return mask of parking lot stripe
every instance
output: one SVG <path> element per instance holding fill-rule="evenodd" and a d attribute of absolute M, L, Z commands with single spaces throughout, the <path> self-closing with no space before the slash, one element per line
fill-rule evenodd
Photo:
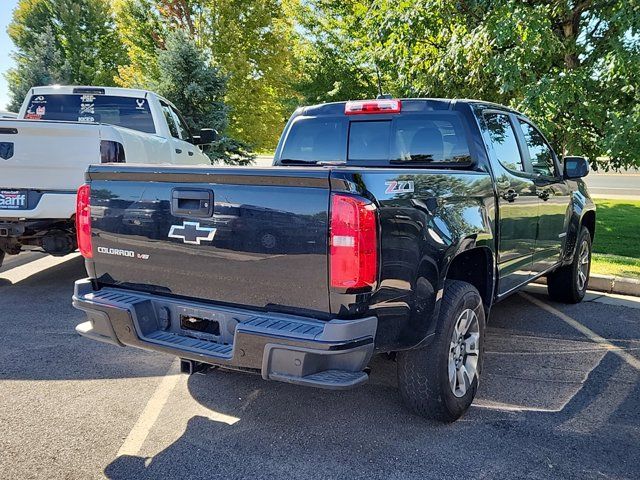
<path fill-rule="evenodd" d="M 180 376 L 177 371 L 177 361 L 174 361 L 169 368 L 149 400 L 133 428 L 118 451 L 117 456 L 128 455 L 134 456 L 138 455 L 150 431 L 153 427 L 169 397 L 178 382 Z"/>
<path fill-rule="evenodd" d="M 39 273 L 44 270 L 57 266 L 70 260 L 76 258 L 81 254 L 77 253 L 72 253 L 62 257 L 47 256 L 33 261 L 23 265 L 17 266 L 1 273 L 0 274 L 0 279 L 4 279 L 9 281 L 12 283 L 17 283 L 24 280 L 33 275 Z"/>
<path fill-rule="evenodd" d="M 594 342 L 599 344 L 607 350 L 617 355 L 633 368 L 640 371 L 640 361 L 622 348 L 614 345 L 576 320 L 542 301 L 525 293 L 522 292 L 519 294 L 530 302 L 559 318 L 569 325 L 577 330 Z"/>

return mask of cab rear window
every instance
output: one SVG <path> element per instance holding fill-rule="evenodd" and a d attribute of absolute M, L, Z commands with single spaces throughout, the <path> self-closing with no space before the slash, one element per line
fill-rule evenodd
<path fill-rule="evenodd" d="M 104 123 L 132 129 L 147 133 L 156 133 L 152 115 L 149 108 L 148 101 L 144 98 L 127 97 L 91 94 L 46 94 L 44 95 L 33 95 L 30 99 L 25 115 L 25 119 L 67 121 L 89 123 Z"/>
<path fill-rule="evenodd" d="M 428 112 L 430 113 L 400 115 L 386 119 L 348 119 L 344 117 L 300 117 L 293 123 L 284 142 L 281 159 L 314 162 L 343 162 L 366 165 L 396 164 L 433 165 L 467 164 L 472 162 L 465 128 L 462 120 L 457 112 Z"/>

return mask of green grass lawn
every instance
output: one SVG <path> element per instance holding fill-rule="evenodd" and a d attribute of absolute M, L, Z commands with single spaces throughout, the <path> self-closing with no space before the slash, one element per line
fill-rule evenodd
<path fill-rule="evenodd" d="M 597 221 L 595 239 L 593 246 L 593 255 L 592 272 L 602 274 L 640 278 L 640 200 L 626 200 L 596 199 L 597 210 L 596 217 Z"/>

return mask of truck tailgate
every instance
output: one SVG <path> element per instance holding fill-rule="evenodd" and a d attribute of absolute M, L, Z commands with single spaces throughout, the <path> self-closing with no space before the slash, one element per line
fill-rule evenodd
<path fill-rule="evenodd" d="M 0 120 L 0 141 L 5 145 L 10 145 L 10 155 L 0 160 L 0 188 L 47 190 L 74 190 L 82 183 L 84 170 L 88 164 L 100 162 L 100 125 L 64 122 L 23 120 Z"/>
<path fill-rule="evenodd" d="M 253 307 L 296 311 L 307 310 L 329 314 L 329 303 L 327 271 L 329 183 L 329 171 L 321 168 L 271 168 L 267 169 L 122 165 L 109 167 L 93 165 L 87 174 L 91 184 L 91 209 L 93 240 L 93 267 L 100 285 L 116 285 L 133 289 Z"/>

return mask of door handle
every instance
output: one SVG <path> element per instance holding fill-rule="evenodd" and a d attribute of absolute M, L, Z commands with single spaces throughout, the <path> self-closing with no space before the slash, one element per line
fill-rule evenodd
<path fill-rule="evenodd" d="M 550 194 L 549 190 L 545 190 L 547 189 L 543 190 L 542 189 L 539 193 L 538 191 L 538 197 L 544 201 L 546 201 L 550 198 Z"/>
<path fill-rule="evenodd" d="M 518 199 L 519 194 L 513 189 L 509 189 L 501 195 L 503 199 L 509 202 L 514 202 L 517 197 Z"/>
<path fill-rule="evenodd" d="M 171 214 L 175 216 L 187 216 L 192 217 L 207 218 L 213 216 L 213 191 L 204 189 L 173 189 L 171 196 Z"/>

